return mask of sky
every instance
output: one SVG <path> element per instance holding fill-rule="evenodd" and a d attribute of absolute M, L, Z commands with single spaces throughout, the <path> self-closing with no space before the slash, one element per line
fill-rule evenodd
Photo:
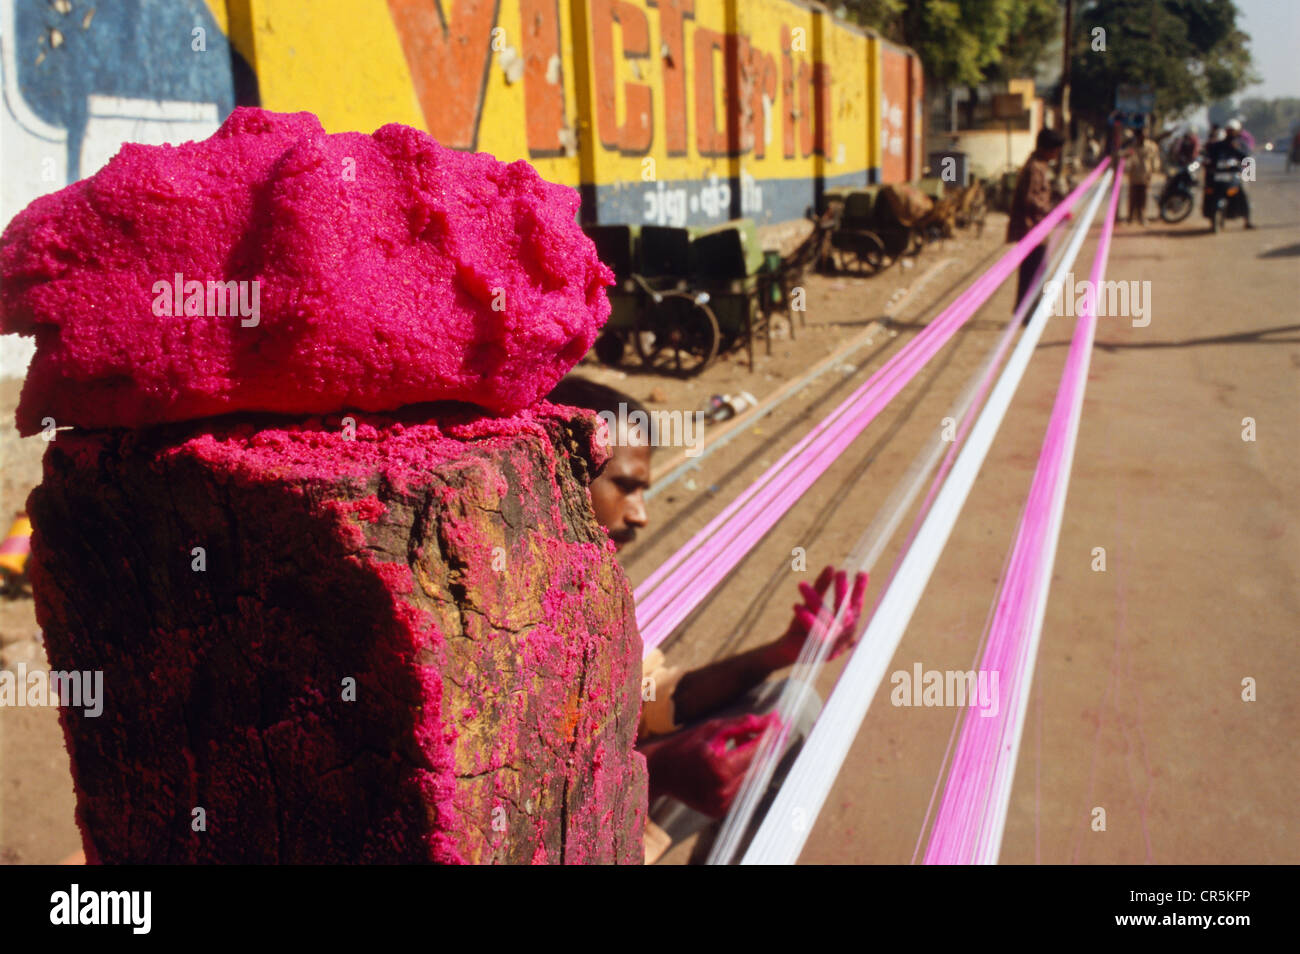
<path fill-rule="evenodd" d="M 1300 18 L 1300 0 L 1236 0 L 1236 4 L 1242 15 L 1239 19 L 1240 27 L 1251 36 L 1250 48 L 1256 72 L 1262 77 L 1262 83 L 1238 93 L 1237 99 L 1249 97 L 1273 98 L 1286 96 L 1300 98 Z"/>

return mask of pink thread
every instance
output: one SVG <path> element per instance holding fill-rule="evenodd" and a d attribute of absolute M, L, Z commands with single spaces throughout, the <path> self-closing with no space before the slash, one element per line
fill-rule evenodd
<path fill-rule="evenodd" d="M 989 839 L 998 828 L 1006 808 L 996 789 L 1009 786 L 1023 694 L 1028 692 L 1032 674 L 1032 632 L 1044 577 L 1051 573 L 1054 554 L 1047 553 L 1054 513 L 1064 503 L 1059 491 L 1068 478 L 1065 461 L 1072 456 L 1096 324 L 1095 295 L 1089 297 L 1080 313 L 1026 505 L 1017 531 L 1010 564 L 996 603 L 996 610 L 980 670 L 998 674 L 1000 698 L 995 716 L 967 714 L 925 857 L 925 864 L 973 863 L 988 855 Z M 1120 162 L 1089 279 L 1093 289 L 1099 288 L 1107 263 L 1122 173 Z"/>
<path fill-rule="evenodd" d="M 1052 212 L 871 377 L 778 460 L 635 590 L 638 622 L 646 651 L 658 645 L 685 619 L 721 579 L 725 578 L 745 555 L 890 401 L 991 295 L 1038 243 L 1044 239 L 1104 170 L 1104 161 Z"/>

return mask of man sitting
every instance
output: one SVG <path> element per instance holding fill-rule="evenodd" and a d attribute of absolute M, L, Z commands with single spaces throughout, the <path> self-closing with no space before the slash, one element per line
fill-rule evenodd
<path fill-rule="evenodd" d="M 776 704 L 785 683 L 767 681 L 772 673 L 794 664 L 812 630 L 832 583 L 835 587 L 834 604 L 827 605 L 828 614 L 847 601 L 842 621 L 827 638 L 833 640 L 832 659 L 853 645 L 867 581 L 866 573 L 857 574 L 850 594 L 846 573 L 826 566 L 814 584 L 799 583 L 802 599 L 786 632 L 769 643 L 689 671 L 667 666 L 662 653 L 656 648 L 642 661 L 645 687 L 638 739 L 649 769 L 651 810 L 646 833 L 646 863 L 656 861 L 670 846 L 725 815 L 746 774 L 764 731 L 777 719 Z M 610 434 L 611 457 L 589 487 L 595 516 L 621 551 L 649 521 L 643 492 L 650 486 L 650 448 L 646 435 L 634 433 Z M 634 399 L 611 388 L 572 375 L 561 381 L 548 397 L 551 402 L 607 413 L 623 421 L 645 408 Z M 793 717 L 783 761 L 772 781 L 777 786 L 820 710 L 820 702 L 810 687 L 804 696 L 806 703 Z"/>

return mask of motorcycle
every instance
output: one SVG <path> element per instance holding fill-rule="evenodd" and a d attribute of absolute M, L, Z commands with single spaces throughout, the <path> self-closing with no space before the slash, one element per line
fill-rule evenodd
<path fill-rule="evenodd" d="M 1241 176 L 1241 163 L 1237 157 L 1206 160 L 1206 174 L 1202 207 L 1203 216 L 1211 221 L 1211 231 L 1217 234 L 1223 227 L 1226 219 L 1247 217 L 1247 209 Z"/>
<path fill-rule="evenodd" d="M 1158 200 L 1158 205 L 1161 219 L 1166 223 L 1175 224 L 1186 219 L 1194 206 L 1195 174 L 1201 169 L 1201 163 L 1193 159 L 1190 163 L 1166 178 L 1166 182 Z"/>

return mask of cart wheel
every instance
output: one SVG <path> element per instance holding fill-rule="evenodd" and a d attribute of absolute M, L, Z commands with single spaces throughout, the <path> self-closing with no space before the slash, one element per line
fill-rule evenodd
<path fill-rule="evenodd" d="M 837 267 L 839 271 L 863 277 L 870 276 L 892 264 L 894 260 L 888 254 L 883 243 L 875 234 L 868 232 L 854 232 L 852 238 L 851 247 L 839 248 Z"/>
<path fill-rule="evenodd" d="M 634 343 L 640 359 L 648 369 L 684 377 L 702 372 L 717 354 L 720 341 L 719 328 L 714 314 L 707 304 L 695 295 L 683 292 L 662 293 L 658 302 L 648 301 L 638 316 L 634 334 Z"/>
<path fill-rule="evenodd" d="M 608 366 L 616 366 L 621 363 L 625 352 L 626 343 L 622 335 L 612 331 L 605 331 L 597 339 L 594 345 L 594 350 L 597 357 L 602 363 Z"/>

